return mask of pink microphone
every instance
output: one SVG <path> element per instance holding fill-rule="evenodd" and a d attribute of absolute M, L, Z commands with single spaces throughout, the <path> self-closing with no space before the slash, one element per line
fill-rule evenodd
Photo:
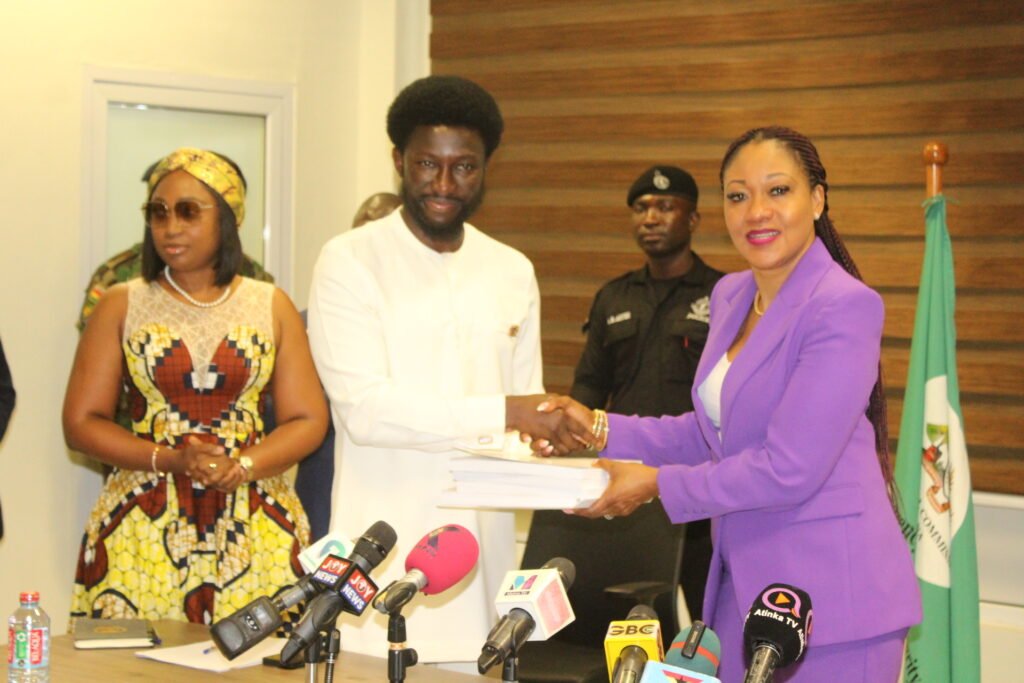
<path fill-rule="evenodd" d="M 448 524 L 429 532 L 417 543 L 407 556 L 405 564 L 407 574 L 401 579 L 393 583 L 377 596 L 372 605 L 383 614 L 395 614 L 419 592 L 428 595 L 440 593 L 457 583 L 469 573 L 476 564 L 479 553 L 479 545 L 472 533 L 462 525 Z"/>

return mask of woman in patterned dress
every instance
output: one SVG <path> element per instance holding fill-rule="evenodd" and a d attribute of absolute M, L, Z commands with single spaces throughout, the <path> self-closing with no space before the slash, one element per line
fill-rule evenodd
<path fill-rule="evenodd" d="M 261 595 L 271 595 L 303 574 L 296 555 L 310 541 L 307 518 L 284 472 L 319 444 L 326 430 L 327 413 L 301 320 L 289 297 L 273 285 L 237 276 L 242 251 L 237 229 L 244 217 L 245 182 L 234 163 L 208 151 L 184 148 L 161 160 L 148 179 L 142 277 L 111 288 L 100 300 L 80 339 L 64 400 L 63 423 L 68 446 L 114 467 L 90 516 L 79 552 L 71 616 L 166 618 L 211 624 Z M 112 420 L 123 384 L 129 393 L 132 424 L 130 433 Z M 265 437 L 261 409 L 266 395 L 272 397 L 277 427 Z"/>

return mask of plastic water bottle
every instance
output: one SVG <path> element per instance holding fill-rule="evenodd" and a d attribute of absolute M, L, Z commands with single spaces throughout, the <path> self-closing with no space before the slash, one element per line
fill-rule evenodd
<path fill-rule="evenodd" d="M 9 632 L 8 653 L 8 683 L 45 683 L 49 682 L 50 620 L 47 614 L 39 607 L 39 592 L 21 592 L 20 597 L 20 606 L 8 619 Z"/>

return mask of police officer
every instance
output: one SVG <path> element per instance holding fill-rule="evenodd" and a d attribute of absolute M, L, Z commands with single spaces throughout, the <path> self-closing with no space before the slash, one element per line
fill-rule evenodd
<path fill-rule="evenodd" d="M 588 319 L 583 328 L 588 340 L 576 369 L 570 396 L 591 408 L 601 408 L 616 413 L 646 416 L 677 415 L 692 410 L 691 386 L 708 331 L 710 290 L 724 274 L 706 265 L 691 249 L 691 237 L 701 221 L 697 208 L 698 188 L 691 174 L 674 166 L 655 165 L 639 176 L 628 191 L 627 203 L 631 210 L 634 237 L 646 258 L 645 266 L 610 281 L 597 292 Z M 681 581 L 692 619 L 700 618 L 704 587 L 711 550 L 708 521 L 688 524 Z"/>

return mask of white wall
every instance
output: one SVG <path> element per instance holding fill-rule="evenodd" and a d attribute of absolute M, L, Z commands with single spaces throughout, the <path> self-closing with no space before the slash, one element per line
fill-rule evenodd
<path fill-rule="evenodd" d="M 981 632 L 982 677 L 984 683 L 997 683 L 1022 679 L 1016 656 L 1024 646 L 1024 583 L 1021 579 L 1021 569 L 1024 565 L 1024 497 L 976 492 L 974 496 L 977 548 L 978 552 Z"/>
<path fill-rule="evenodd" d="M 399 84 L 429 72 L 424 40 L 397 44 L 399 34 L 428 35 L 428 0 L 177 0 L 173 3 L 141 0 L 0 0 L 0 205 L 5 207 L 0 233 L 0 332 L 18 393 L 17 407 L 0 452 L 0 498 L 5 510 L 6 536 L 0 543 L 0 616 L 14 610 L 19 590 L 37 589 L 58 633 L 65 628 L 77 550 L 86 517 L 99 491 L 99 476 L 66 450 L 61 432 L 60 407 L 77 337 L 74 326 L 84 285 L 79 268 L 82 149 L 82 97 L 85 66 L 108 67 L 296 84 L 294 300 L 304 308 L 310 273 L 321 244 L 346 226 L 364 195 L 393 187 L 383 115 Z"/>

